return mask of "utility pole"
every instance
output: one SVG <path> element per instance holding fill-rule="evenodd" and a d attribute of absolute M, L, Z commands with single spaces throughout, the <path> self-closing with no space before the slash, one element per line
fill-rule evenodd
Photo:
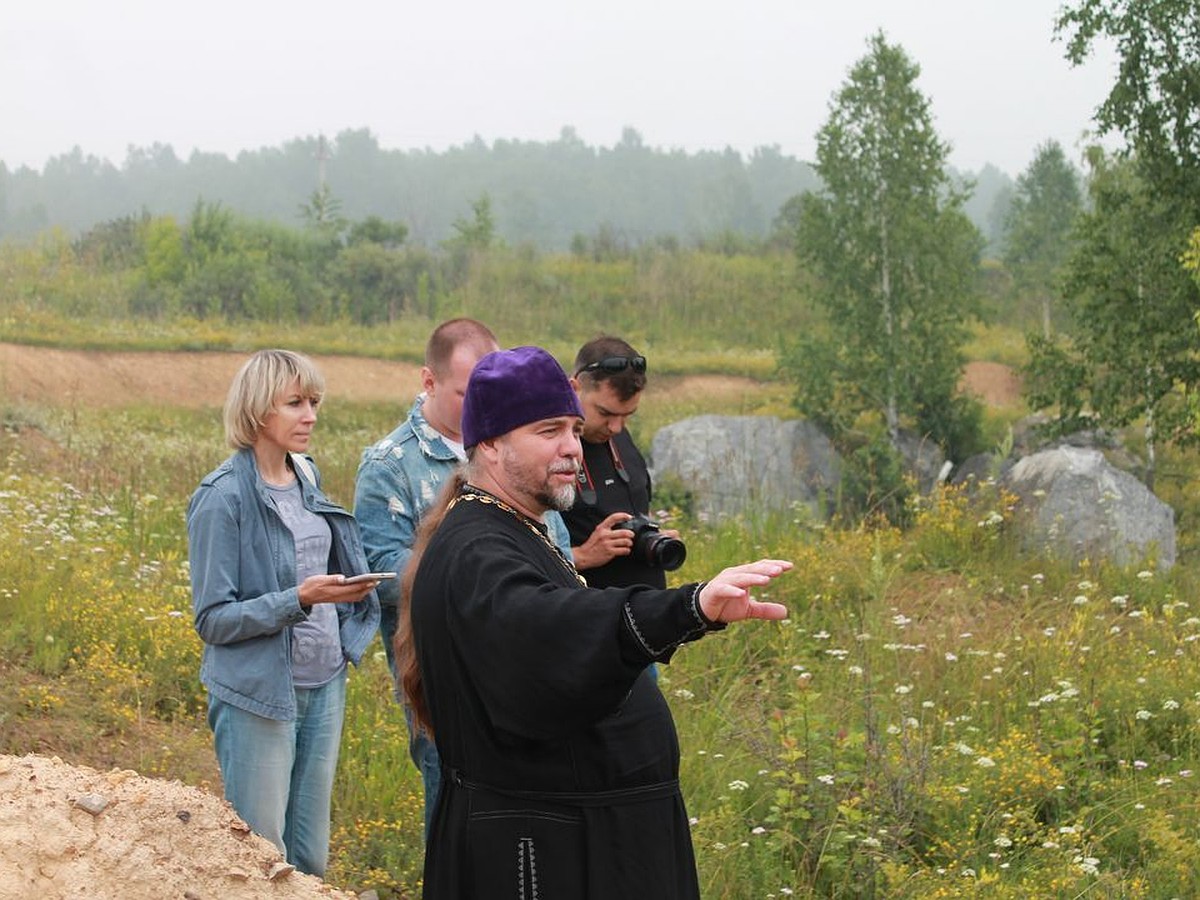
<path fill-rule="evenodd" d="M 326 189 L 326 164 L 331 158 L 326 140 L 323 134 L 319 136 L 318 145 L 315 155 L 318 165 L 318 191 L 323 194 Z"/>

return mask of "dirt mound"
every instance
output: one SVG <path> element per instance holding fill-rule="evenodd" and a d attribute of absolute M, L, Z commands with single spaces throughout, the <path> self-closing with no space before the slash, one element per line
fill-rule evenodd
<path fill-rule="evenodd" d="M 88 897 L 151 900 L 174 898 L 193 900 L 255 900 L 266 897 L 284 900 L 354 900 L 354 895 L 334 889 L 317 878 L 292 871 L 273 844 L 251 833 L 229 804 L 212 794 L 180 783 L 145 778 L 132 771 L 115 769 L 106 773 L 66 764 L 57 758 L 0 756 L 0 900 L 14 900 Z"/>
<path fill-rule="evenodd" d="M 973 361 L 966 365 L 960 387 L 975 396 L 986 405 L 996 407 L 1011 407 L 1020 404 L 1022 385 L 1019 375 L 1010 367 L 1001 363 L 984 361 Z"/>

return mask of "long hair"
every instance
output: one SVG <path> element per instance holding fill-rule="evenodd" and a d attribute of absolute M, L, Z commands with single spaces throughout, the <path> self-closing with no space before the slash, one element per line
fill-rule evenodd
<path fill-rule="evenodd" d="M 452 501 L 468 481 L 467 470 L 460 466 L 445 483 L 435 502 L 422 517 L 418 529 L 416 541 L 402 580 L 400 617 L 393 645 L 399 683 L 419 726 L 432 737 L 433 733 L 431 718 L 425 696 L 423 678 L 420 670 L 415 647 L 412 623 L 412 589 L 425 549 L 444 519 Z"/>

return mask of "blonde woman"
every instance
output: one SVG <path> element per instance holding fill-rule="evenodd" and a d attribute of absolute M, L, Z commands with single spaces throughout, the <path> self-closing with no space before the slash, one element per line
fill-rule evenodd
<path fill-rule="evenodd" d="M 346 662 L 358 662 L 378 627 L 379 609 L 374 580 L 346 583 L 347 576 L 366 572 L 367 565 L 355 519 L 321 492 L 319 473 L 306 455 L 325 381 L 309 358 L 286 350 L 263 350 L 251 355 L 232 381 L 224 409 L 225 436 L 235 452 L 201 481 L 189 504 L 187 520 L 195 628 L 205 644 L 200 675 L 210 698 L 208 715 L 227 799 L 254 830 L 276 844 L 292 864 L 305 873 L 323 875 L 328 857 L 331 796 L 345 709 Z"/>

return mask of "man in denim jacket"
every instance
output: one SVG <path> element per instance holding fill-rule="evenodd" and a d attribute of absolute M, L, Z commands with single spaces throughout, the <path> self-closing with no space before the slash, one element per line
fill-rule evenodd
<path fill-rule="evenodd" d="M 418 396 L 405 420 L 390 435 L 364 451 L 356 479 L 355 510 L 371 570 L 403 572 L 408 562 L 422 515 L 435 501 L 442 486 L 465 458 L 461 434 L 462 406 L 469 375 L 480 358 L 500 348 L 493 333 L 483 324 L 467 317 L 446 321 L 435 329 L 428 340 L 421 375 L 423 392 Z M 422 774 L 425 793 L 425 820 L 427 829 L 440 783 L 440 763 L 435 746 L 414 724 L 405 710 L 410 733 L 410 755 Z M 382 582 L 377 589 L 381 604 L 380 630 L 391 674 L 396 675 L 393 645 L 396 630 L 401 578 Z M 549 524 L 552 539 L 569 554 L 569 538 L 562 518 L 555 514 Z"/>

